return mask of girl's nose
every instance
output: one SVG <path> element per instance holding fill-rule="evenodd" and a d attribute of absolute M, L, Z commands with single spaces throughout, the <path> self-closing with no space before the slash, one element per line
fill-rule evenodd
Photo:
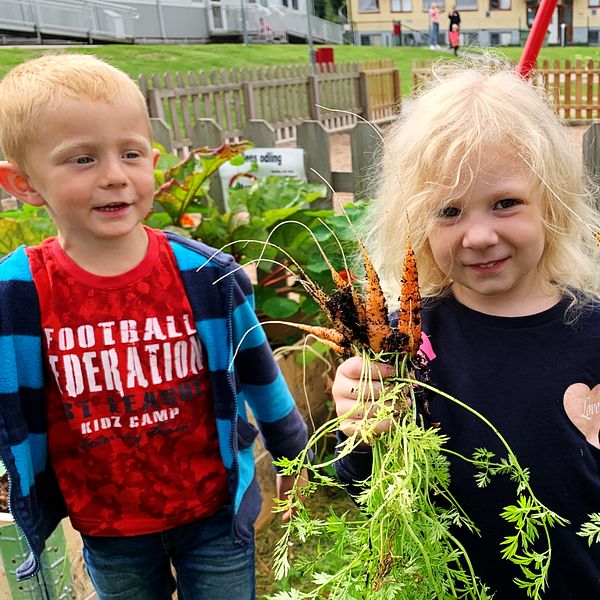
<path fill-rule="evenodd" d="M 463 248 L 476 249 L 480 249 L 495 245 L 498 241 L 498 235 L 492 223 L 486 218 L 477 218 L 468 220 L 464 224 L 465 227 L 462 242 Z"/>

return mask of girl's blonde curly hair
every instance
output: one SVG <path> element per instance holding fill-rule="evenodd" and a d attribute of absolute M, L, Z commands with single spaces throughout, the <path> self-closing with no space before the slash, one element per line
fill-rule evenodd
<path fill-rule="evenodd" d="M 553 283 L 578 304 L 600 296 L 600 252 L 594 232 L 600 231 L 600 219 L 584 176 L 582 161 L 570 144 L 565 128 L 553 110 L 551 102 L 542 88 L 526 81 L 516 74 L 512 65 L 482 65 L 457 68 L 435 67 L 432 77 L 415 98 L 406 104 L 401 115 L 385 137 L 375 199 L 361 228 L 363 238 L 391 303 L 396 303 L 400 286 L 406 236 L 410 234 L 417 261 L 422 295 L 432 297 L 447 294 L 451 283 L 435 263 L 428 242 L 428 237 L 442 208 L 450 204 L 465 193 L 485 153 L 491 150 L 514 156 L 516 165 L 531 174 L 535 193 L 539 197 L 546 237 L 544 254 L 538 267 L 542 276 Z"/>

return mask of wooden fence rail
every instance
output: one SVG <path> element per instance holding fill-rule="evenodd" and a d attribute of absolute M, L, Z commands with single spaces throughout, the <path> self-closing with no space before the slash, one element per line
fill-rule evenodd
<path fill-rule="evenodd" d="M 172 130 L 174 152 L 180 154 L 193 145 L 194 128 L 200 119 L 213 119 L 223 131 L 226 139 L 238 139 L 249 122 L 259 119 L 269 123 L 274 127 L 277 143 L 295 139 L 297 126 L 307 120 L 321 122 L 328 132 L 348 130 L 356 124 L 358 115 L 374 123 L 382 123 L 392 120 L 399 111 L 401 93 L 399 74 L 392 60 L 360 63 L 323 64 L 314 70 L 308 65 L 299 65 L 205 71 L 139 77 L 139 85 L 147 100 L 151 117 L 163 120 Z"/>

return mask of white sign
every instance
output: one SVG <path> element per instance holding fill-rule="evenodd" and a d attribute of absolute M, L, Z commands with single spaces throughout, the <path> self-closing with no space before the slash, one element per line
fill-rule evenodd
<path fill-rule="evenodd" d="M 247 162 L 235 166 L 225 162 L 219 169 L 219 175 L 221 179 L 224 201 L 227 201 L 229 194 L 229 188 L 239 186 L 250 186 L 258 178 L 273 175 L 292 177 L 306 181 L 306 175 L 304 165 L 304 150 L 299 148 L 252 148 L 242 154 Z M 251 171 L 254 164 L 256 169 Z"/>

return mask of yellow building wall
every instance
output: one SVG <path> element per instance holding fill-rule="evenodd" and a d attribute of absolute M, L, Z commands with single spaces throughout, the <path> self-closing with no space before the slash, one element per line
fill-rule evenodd
<path fill-rule="evenodd" d="M 428 29 L 428 14 L 422 10 L 422 0 L 413 0 L 413 11 L 400 13 L 390 11 L 390 0 L 380 0 L 380 11 L 373 13 L 362 13 L 358 11 L 358 0 L 349 0 L 349 18 L 359 31 L 392 31 L 392 25 L 393 21 L 399 21 L 411 28 L 424 31 Z M 513 0 L 511 10 L 495 10 L 489 11 L 489 0 L 478 0 L 479 8 L 475 10 L 461 10 L 462 28 L 469 30 L 492 29 L 499 30 L 526 29 L 526 4 L 524 0 Z M 582 28 L 600 28 L 600 7 L 593 9 L 588 6 L 588 0 L 573 0 L 573 27 Z M 447 11 L 451 10 L 452 2 L 446 2 L 446 11 L 442 13 L 440 21 L 440 31 L 447 31 L 448 25 Z"/>
<path fill-rule="evenodd" d="M 358 11 L 358 0 L 350 0 L 349 5 L 349 18 L 358 26 L 361 31 L 381 29 L 387 29 L 381 26 L 385 23 L 390 23 L 390 31 L 392 21 L 399 21 L 414 29 L 427 30 L 429 26 L 428 14 L 422 10 L 422 0 L 413 0 L 413 12 L 390 12 L 390 0 L 380 0 L 380 12 L 364 13 Z M 511 10 L 498 10 L 488 11 L 489 0 L 479 0 L 480 7 L 476 10 L 461 10 L 462 27 L 468 29 L 514 29 L 519 28 L 519 18 L 521 21 L 521 28 L 525 28 L 526 13 L 525 2 L 521 0 L 514 1 Z M 441 14 L 440 23 L 440 29 L 443 31 L 448 29 L 448 22 L 447 12 L 451 9 L 452 3 L 446 2 L 446 11 Z M 490 17 L 485 16 L 489 12 Z"/>
<path fill-rule="evenodd" d="M 588 7 L 588 0 L 574 0 L 573 7 L 573 27 L 587 27 L 588 25 L 592 28 L 600 28 L 600 7 L 594 9 Z"/>

